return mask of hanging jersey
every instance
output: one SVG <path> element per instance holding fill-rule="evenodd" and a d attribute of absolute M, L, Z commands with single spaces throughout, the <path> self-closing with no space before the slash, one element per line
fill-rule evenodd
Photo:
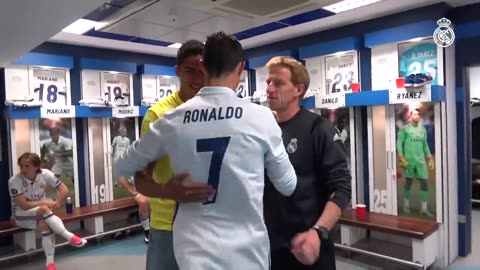
<path fill-rule="evenodd" d="M 127 137 L 116 136 L 113 140 L 112 142 L 113 154 L 113 158 L 114 160 L 121 156 L 121 155 L 127 148 L 130 144 L 130 139 Z"/>
<path fill-rule="evenodd" d="M 179 204 L 173 228 L 174 251 L 180 269 L 242 269 L 260 270 L 269 269 L 269 240 L 263 217 L 263 202 L 264 176 L 265 168 L 274 186 L 285 196 L 292 194 L 296 186 L 296 175 L 284 147 L 280 129 L 269 109 L 238 98 L 232 89 L 221 87 L 205 87 L 192 99 L 170 112 L 150 126 L 150 130 L 141 140 L 134 143 L 117 162 L 117 168 L 120 175 L 128 176 L 143 168 L 151 162 L 165 155 L 169 156 L 174 173 L 189 172 L 193 180 L 211 184 L 217 193 L 203 203 L 191 203 Z"/>
<path fill-rule="evenodd" d="M 123 97 L 125 98 L 130 95 L 130 76 L 132 75 L 119 73 L 118 74 L 108 73 L 104 73 L 103 78 L 104 87 L 103 94 L 104 98 L 109 101 L 113 103 L 116 97 Z"/>
<path fill-rule="evenodd" d="M 167 97 L 173 94 L 175 90 L 180 88 L 180 82 L 178 78 L 177 77 L 163 76 L 157 76 L 157 78 L 158 84 L 156 97 L 158 98 L 162 98 Z"/>
<path fill-rule="evenodd" d="M 15 201 L 15 197 L 23 194 L 27 201 L 40 201 L 46 199 L 46 187 L 49 186 L 53 188 L 57 188 L 63 182 L 50 171 L 46 169 L 41 169 L 41 172 L 37 174 L 35 180 L 33 181 L 26 178 L 20 173 L 16 175 L 9 179 L 8 184 L 9 191 L 12 201 L 12 216 L 16 218 L 16 212 L 22 209 L 17 206 Z"/>
<path fill-rule="evenodd" d="M 29 88 L 32 89 L 30 93 L 32 95 L 37 99 L 44 104 L 54 105 L 66 105 L 67 88 L 66 77 L 66 70 L 62 69 L 49 69 L 33 67 L 33 87 Z"/>
<path fill-rule="evenodd" d="M 63 164 L 72 163 L 73 161 L 72 156 L 63 156 L 67 151 L 71 151 L 72 149 L 72 143 L 71 139 L 66 138 L 62 136 L 60 136 L 58 142 L 56 143 L 51 140 L 48 140 L 44 145 L 53 155 L 55 158 L 55 163 L 59 164 Z"/>
<path fill-rule="evenodd" d="M 404 77 L 413 74 L 422 73 L 427 74 L 433 77 L 432 85 L 437 84 L 437 78 L 436 74 L 438 69 L 437 66 L 437 45 L 432 42 L 430 43 L 423 43 L 416 45 L 405 51 L 399 55 L 399 65 L 400 77 Z"/>
<path fill-rule="evenodd" d="M 431 154 L 428 146 L 426 129 L 420 125 L 416 126 L 409 124 L 400 129 L 398 133 L 397 144 L 397 150 L 399 154 L 403 155 L 407 162 L 409 166 L 425 166 L 426 164 L 425 158 Z"/>

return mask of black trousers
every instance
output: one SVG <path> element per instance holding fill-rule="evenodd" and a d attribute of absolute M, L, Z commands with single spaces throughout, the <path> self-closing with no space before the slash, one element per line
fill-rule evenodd
<path fill-rule="evenodd" d="M 271 270 L 336 270 L 336 266 L 334 245 L 332 241 L 322 241 L 321 246 L 320 257 L 314 265 L 304 265 L 298 261 L 289 249 L 285 248 L 272 250 L 271 255 Z"/>

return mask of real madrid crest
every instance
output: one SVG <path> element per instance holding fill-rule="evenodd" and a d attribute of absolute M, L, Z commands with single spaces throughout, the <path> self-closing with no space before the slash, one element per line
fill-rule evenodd
<path fill-rule="evenodd" d="M 287 146 L 287 149 L 286 149 L 288 153 L 292 154 L 296 152 L 297 148 L 297 140 L 296 138 L 292 138 L 290 142 Z"/>
<path fill-rule="evenodd" d="M 443 18 L 437 21 L 437 23 L 438 27 L 436 29 L 433 34 L 433 38 L 435 42 L 438 46 L 444 47 L 448 47 L 454 43 L 455 38 L 455 34 L 453 30 L 450 26 L 451 25 L 451 21 L 447 18 Z"/>

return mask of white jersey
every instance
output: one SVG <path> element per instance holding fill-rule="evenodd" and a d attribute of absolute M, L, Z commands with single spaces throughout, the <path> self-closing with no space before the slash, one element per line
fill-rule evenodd
<path fill-rule="evenodd" d="M 55 158 L 55 163 L 60 164 L 68 164 L 73 163 L 73 159 L 72 156 L 65 157 L 60 155 L 64 155 L 67 151 L 71 151 L 72 149 L 72 140 L 59 135 L 59 139 L 57 143 L 53 142 L 50 138 L 47 142 L 45 142 L 44 146 L 52 153 Z"/>
<path fill-rule="evenodd" d="M 45 169 L 41 169 L 41 172 L 37 174 L 35 180 L 33 181 L 26 178 L 20 173 L 10 178 L 8 182 L 9 191 L 12 201 L 12 217 L 22 219 L 15 213 L 23 211 L 17 206 L 15 201 L 15 197 L 23 194 L 27 201 L 40 201 L 46 199 L 46 195 L 45 190 L 47 186 L 54 188 L 56 188 L 62 184 L 61 180 L 57 177 L 49 170 Z"/>
<path fill-rule="evenodd" d="M 205 87 L 192 99 L 172 111 L 166 113 L 163 118 L 151 124 L 150 129 L 142 140 L 137 140 L 117 161 L 116 165 L 119 175 L 130 176 L 151 162 L 168 154 L 174 173 L 189 172 L 193 180 L 208 183 L 216 189 L 216 196 L 203 203 L 187 203 L 179 204 L 173 226 L 174 250 L 180 269 L 239 269 L 260 270 L 269 269 L 269 240 L 263 217 L 263 204 L 264 174 L 266 168 L 273 184 L 282 193 L 287 196 L 292 194 L 296 187 L 296 176 L 283 144 L 280 129 L 269 109 L 238 98 L 232 89 L 221 87 Z"/>
<path fill-rule="evenodd" d="M 122 153 L 126 151 L 127 148 L 130 144 L 130 139 L 127 137 L 116 136 L 113 140 L 112 142 L 113 154 L 113 158 L 114 160 L 121 156 Z"/>
<path fill-rule="evenodd" d="M 114 102 L 115 97 L 127 97 L 130 93 L 130 76 L 132 75 L 126 74 L 122 74 L 104 73 L 103 77 L 104 87 L 104 98 L 110 102 Z"/>

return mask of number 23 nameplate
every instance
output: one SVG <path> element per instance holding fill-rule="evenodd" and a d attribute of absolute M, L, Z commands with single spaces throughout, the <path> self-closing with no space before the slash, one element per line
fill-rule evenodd
<path fill-rule="evenodd" d="M 356 62 L 356 55 L 353 53 L 349 53 L 341 56 L 330 56 L 325 58 L 326 76 L 326 94 L 352 92 L 351 85 L 352 82 L 358 82 L 358 70 Z"/>

